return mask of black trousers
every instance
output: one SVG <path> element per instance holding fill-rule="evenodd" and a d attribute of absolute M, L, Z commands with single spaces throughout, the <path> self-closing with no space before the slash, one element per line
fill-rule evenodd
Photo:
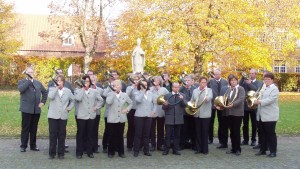
<path fill-rule="evenodd" d="M 209 130 L 210 118 L 195 118 L 195 122 L 196 138 L 196 150 L 203 153 L 208 153 L 208 134 Z"/>
<path fill-rule="evenodd" d="M 222 117 L 220 119 L 221 122 L 219 124 L 219 129 L 220 133 L 219 131 L 218 134 L 220 144 L 225 145 L 223 146 L 227 146 L 228 144 L 229 129 L 228 118 L 230 117 L 222 115 Z"/>
<path fill-rule="evenodd" d="M 104 120 L 105 124 L 103 136 L 102 142 L 103 150 L 107 149 L 108 148 L 108 144 L 109 132 L 110 134 L 109 129 L 107 125 L 107 117 L 105 117 Z"/>
<path fill-rule="evenodd" d="M 256 121 L 257 126 L 258 140 L 258 144 L 261 145 L 262 143 L 262 138 L 264 137 L 263 134 L 262 129 L 263 131 L 262 125 L 263 124 L 258 121 Z"/>
<path fill-rule="evenodd" d="M 184 123 L 181 128 L 180 142 L 180 146 L 181 145 L 183 149 L 184 147 L 191 148 L 195 146 L 195 135 L 196 137 L 195 130 L 195 124 L 194 117 L 189 115 L 184 115 Z"/>
<path fill-rule="evenodd" d="M 165 141 L 166 145 L 166 149 L 169 150 L 171 146 L 171 138 L 172 132 L 174 137 L 173 142 L 173 151 L 177 151 L 179 150 L 180 136 L 181 124 L 177 125 L 167 125 L 166 123 L 165 127 L 166 131 Z"/>
<path fill-rule="evenodd" d="M 141 141 L 143 137 L 144 147 L 143 152 L 149 152 L 149 141 L 151 125 L 152 118 L 150 117 L 136 117 L 135 115 L 134 119 L 135 127 L 134 148 L 135 153 L 136 152 L 139 152 Z"/>
<path fill-rule="evenodd" d="M 116 150 L 120 156 L 124 154 L 124 140 L 123 135 L 124 133 L 125 123 L 107 123 L 107 127 L 108 127 L 110 132 L 108 142 L 109 140 L 108 150 L 108 154 L 110 155 L 114 155 Z"/>
<path fill-rule="evenodd" d="M 276 153 L 277 151 L 277 138 L 275 130 L 276 126 L 276 121 L 264 122 L 260 121 L 262 128 L 262 136 L 261 140 L 262 142 L 260 148 L 261 151 L 266 151 L 267 147 L 269 148 L 271 154 L 272 153 Z"/>
<path fill-rule="evenodd" d="M 228 123 L 230 131 L 230 135 L 232 147 L 232 152 L 240 151 L 241 153 L 241 149 L 240 145 L 241 141 L 240 130 L 242 120 L 242 116 L 228 116 Z"/>
<path fill-rule="evenodd" d="M 76 155 L 83 155 L 84 147 L 85 145 L 86 147 L 86 151 L 88 155 L 93 154 L 92 147 L 93 149 L 93 129 L 95 121 L 94 119 L 86 119 L 88 120 L 81 119 L 77 119 L 77 126 L 76 143 Z M 86 145 L 84 142 L 85 136 L 86 138 Z"/>
<path fill-rule="evenodd" d="M 93 130 L 93 144 L 92 151 L 95 152 L 98 150 L 98 139 L 99 127 L 100 119 L 100 115 L 96 115 L 96 118 L 93 120 L 95 120 Z"/>
<path fill-rule="evenodd" d="M 55 156 L 56 154 L 56 148 L 58 156 L 64 156 L 65 148 L 66 130 L 67 120 L 57 119 L 48 118 L 49 130 L 49 155 L 51 156 Z"/>
<path fill-rule="evenodd" d="M 136 109 L 131 109 L 127 115 L 128 124 L 127 135 L 126 133 L 127 141 L 127 148 L 133 148 L 134 136 L 135 131 L 134 120 L 134 116 Z"/>
<path fill-rule="evenodd" d="M 243 132 L 243 138 L 247 143 L 249 140 L 249 116 L 250 116 L 252 128 L 251 141 L 256 141 L 257 124 L 256 117 L 256 110 L 251 110 L 253 111 L 246 111 L 244 112 L 243 121 L 243 128 L 242 126 Z"/>
<path fill-rule="evenodd" d="M 156 118 L 152 118 L 151 130 L 150 137 L 151 141 L 151 145 L 152 147 L 156 147 L 158 148 L 164 145 L 164 129 L 165 131 L 164 126 L 165 118 L 163 117 L 154 117 Z M 156 131 L 157 133 L 157 143 L 156 140 Z"/>
<path fill-rule="evenodd" d="M 21 139 L 21 148 L 25 148 L 25 150 L 28 146 L 28 145 L 29 135 L 30 137 L 30 148 L 35 148 L 37 147 L 36 142 L 36 137 L 38 124 L 40 116 L 40 114 L 31 114 L 22 112 L 22 122 Z"/>
<path fill-rule="evenodd" d="M 212 113 L 209 127 L 209 139 L 212 143 L 213 142 L 214 132 L 214 121 L 216 113 L 217 113 L 218 123 L 219 124 L 218 127 L 218 138 L 220 143 L 225 142 L 224 139 L 226 135 L 227 129 L 226 132 L 223 126 L 226 124 L 223 124 L 224 122 L 223 116 L 224 117 L 222 114 L 222 110 L 220 110 L 212 109 Z"/>
<path fill-rule="evenodd" d="M 85 132 L 83 138 L 83 152 L 84 152 L 88 151 L 85 149 L 87 149 L 86 144 L 87 146 L 87 138 L 88 140 L 87 132 Z M 78 126 L 78 120 L 76 114 L 75 117 L 77 128 Z"/>

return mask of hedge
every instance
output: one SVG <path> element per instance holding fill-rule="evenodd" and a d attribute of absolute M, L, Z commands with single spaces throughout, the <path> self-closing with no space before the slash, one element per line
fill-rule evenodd
<path fill-rule="evenodd" d="M 29 63 L 34 65 L 35 71 L 35 77 L 38 79 L 46 86 L 54 73 L 53 67 L 60 68 L 64 70 L 65 75 L 67 75 L 67 70 L 70 64 L 78 64 L 83 65 L 83 59 L 79 57 L 33 57 L 15 56 L 9 60 L 1 60 L 0 67 L 0 88 L 15 89 L 19 80 L 26 76 L 22 73 L 26 67 Z M 275 73 L 275 82 L 278 86 L 280 91 L 297 91 L 300 86 L 300 74 L 294 73 Z M 109 68 L 107 59 L 100 59 L 98 60 L 93 60 L 90 66 L 90 69 L 94 70 L 97 77 L 99 81 L 105 80 L 105 73 Z M 125 81 L 126 76 L 127 73 L 120 70 L 121 76 Z M 13 72 L 11 68 L 10 63 L 15 63 L 15 68 Z M 225 77 L 232 72 L 223 72 L 223 76 Z M 262 81 L 262 74 L 258 74 L 257 78 Z M 233 72 L 236 74 L 240 77 L 240 72 Z"/>
<path fill-rule="evenodd" d="M 14 56 L 11 60 L 2 60 L 0 71 L 0 84 L 1 88 L 8 88 L 8 89 L 16 87 L 19 80 L 26 76 L 22 73 L 29 64 L 33 64 L 35 70 L 35 74 L 34 76 L 46 86 L 55 72 L 54 71 L 54 67 L 63 69 L 66 77 L 67 77 L 67 71 L 70 64 L 78 64 L 83 65 L 83 59 L 79 57 L 36 57 L 31 56 L 31 57 L 18 56 Z M 95 60 L 90 64 L 91 69 L 95 71 L 100 80 L 104 77 L 104 73 L 106 70 L 104 63 L 103 65 L 104 60 Z M 15 68 L 13 72 L 10 63 L 15 63 Z"/>

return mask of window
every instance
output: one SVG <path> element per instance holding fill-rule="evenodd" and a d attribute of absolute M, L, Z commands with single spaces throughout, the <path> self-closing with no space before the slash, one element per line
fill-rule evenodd
<path fill-rule="evenodd" d="M 257 40 L 263 43 L 267 42 L 267 37 L 265 33 L 261 33 L 263 34 L 259 35 L 257 39 L 259 39 Z"/>
<path fill-rule="evenodd" d="M 296 47 L 299 48 L 300 48 L 300 40 L 297 40 L 296 43 Z"/>
<path fill-rule="evenodd" d="M 9 73 L 12 75 L 16 73 L 17 68 L 17 64 L 15 62 L 11 62 L 9 67 L 10 71 Z"/>
<path fill-rule="evenodd" d="M 61 37 L 62 37 L 62 46 L 75 46 L 75 39 L 74 35 L 71 34 L 67 32 L 64 32 Z"/>
<path fill-rule="evenodd" d="M 295 70 L 296 73 L 300 73 L 300 60 L 298 60 L 298 64 L 296 65 Z"/>
<path fill-rule="evenodd" d="M 273 66 L 274 72 L 281 73 L 286 73 L 287 69 L 286 65 L 285 64 L 282 60 L 275 60 L 274 63 L 274 68 Z"/>
<path fill-rule="evenodd" d="M 282 50 L 282 43 L 280 42 L 273 42 L 272 45 L 275 50 Z"/>

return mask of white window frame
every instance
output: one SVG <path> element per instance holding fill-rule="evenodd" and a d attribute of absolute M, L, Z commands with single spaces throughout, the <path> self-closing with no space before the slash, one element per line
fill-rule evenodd
<path fill-rule="evenodd" d="M 266 33 L 263 33 L 261 34 L 257 37 L 258 41 L 262 42 L 263 43 L 267 42 L 267 37 Z"/>
<path fill-rule="evenodd" d="M 272 45 L 275 50 L 282 50 L 282 43 L 280 42 L 273 42 Z"/>
<path fill-rule="evenodd" d="M 14 75 L 16 72 L 17 68 L 17 64 L 15 62 L 11 62 L 9 68 L 10 71 L 8 72 L 12 75 Z"/>
<path fill-rule="evenodd" d="M 287 73 L 287 67 L 284 62 L 283 62 L 279 60 L 275 61 L 274 62 L 273 71 L 277 73 Z M 276 65 L 276 62 L 280 62 L 278 63 Z M 281 62 L 283 63 L 280 63 Z"/>
<path fill-rule="evenodd" d="M 62 46 L 75 46 L 75 36 L 67 32 L 64 32 L 61 37 L 62 39 Z"/>
<path fill-rule="evenodd" d="M 298 63 L 295 67 L 295 73 L 300 73 L 300 60 L 298 60 Z"/>

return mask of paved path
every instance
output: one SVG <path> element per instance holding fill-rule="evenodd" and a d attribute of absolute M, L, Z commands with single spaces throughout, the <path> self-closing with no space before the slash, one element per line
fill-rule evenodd
<path fill-rule="evenodd" d="M 258 150 L 253 150 L 251 146 L 242 146 L 242 153 L 240 157 L 230 154 L 225 154 L 226 150 L 220 150 L 216 149 L 217 144 L 209 145 L 209 155 L 195 155 L 193 151 L 189 150 L 185 150 L 181 151 L 182 156 L 176 156 L 171 154 L 164 156 L 158 151 L 152 152 L 152 157 L 144 156 L 141 152 L 137 159 L 133 157 L 132 153 L 125 152 L 126 158 L 124 159 L 116 156 L 110 160 L 105 153 L 95 154 L 95 159 L 91 159 L 84 155 L 82 159 L 78 160 L 75 156 L 75 140 L 71 139 L 66 141 L 69 146 L 70 153 L 66 153 L 64 160 L 55 159 L 50 161 L 48 158 L 48 139 L 38 139 L 37 142 L 41 151 L 35 152 L 28 150 L 24 153 L 19 152 L 20 139 L 8 139 L 4 138 L 0 139 L 0 169 L 15 169 L 19 168 L 24 169 L 41 169 L 46 168 L 53 169 L 84 168 L 93 168 L 118 169 L 122 168 L 131 169 L 142 169 L 146 168 L 153 169 L 167 168 L 186 169 L 212 168 L 233 169 L 251 169 L 255 168 L 272 169 L 300 169 L 300 137 L 278 137 L 278 150 L 276 158 L 270 158 L 263 156 L 258 157 L 254 155 Z"/>

